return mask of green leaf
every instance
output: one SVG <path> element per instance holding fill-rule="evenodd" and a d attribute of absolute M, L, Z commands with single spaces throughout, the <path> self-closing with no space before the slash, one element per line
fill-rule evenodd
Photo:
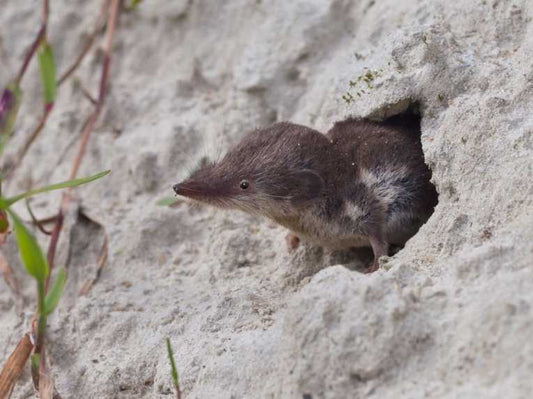
<path fill-rule="evenodd" d="M 37 280 L 43 282 L 49 274 L 49 268 L 45 257 L 34 236 L 28 231 L 24 225 L 13 211 L 8 209 L 8 212 L 13 222 L 13 226 L 21 260 L 25 267 L 27 272 Z"/>
<path fill-rule="evenodd" d="M 16 84 L 12 82 L 7 85 L 0 98 L 0 154 L 2 154 L 4 148 L 12 133 L 22 98 L 22 92 Z"/>
<path fill-rule="evenodd" d="M 38 54 L 38 58 L 42 84 L 43 88 L 43 94 L 45 106 L 52 106 L 56 97 L 56 69 L 53 51 L 51 46 L 44 40 L 41 44 L 39 53 Z"/>
<path fill-rule="evenodd" d="M 21 199 L 28 198 L 37 194 L 54 190 L 66 188 L 74 187 L 88 183 L 101 178 L 107 175 L 112 171 L 107 170 L 91 176 L 84 178 L 80 178 L 54 184 L 37 189 L 31 190 L 13 197 L 7 198 L 0 198 L 0 208 L 5 209 Z"/>
<path fill-rule="evenodd" d="M 179 383 L 178 374 L 175 363 L 174 358 L 174 357 L 171 345 L 170 340 L 169 338 L 166 338 L 167 353 L 169 360 L 171 368 L 171 374 L 174 386 L 179 390 Z"/>
<path fill-rule="evenodd" d="M 178 203 L 184 202 L 183 201 L 183 200 L 175 198 L 176 197 L 165 197 L 156 201 L 156 205 L 159 206 L 166 206 L 170 207 Z"/>
<path fill-rule="evenodd" d="M 137 6 L 144 0 L 131 0 L 129 5 L 125 7 L 127 11 L 131 11 L 137 8 Z"/>
<path fill-rule="evenodd" d="M 46 315 L 51 314 L 55 309 L 62 295 L 65 283 L 66 277 L 65 269 L 61 268 L 58 272 L 53 284 L 53 285 L 47 294 L 44 303 L 44 311 Z"/>
<path fill-rule="evenodd" d="M 33 370 L 37 370 L 39 369 L 40 359 L 40 354 L 36 353 L 34 354 L 32 354 L 30 358 L 31 363 L 31 367 Z"/>

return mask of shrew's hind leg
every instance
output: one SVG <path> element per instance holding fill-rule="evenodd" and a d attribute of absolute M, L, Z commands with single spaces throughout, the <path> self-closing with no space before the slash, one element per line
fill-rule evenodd
<path fill-rule="evenodd" d="M 364 272 L 368 273 L 372 273 L 378 270 L 379 266 L 379 258 L 382 256 L 387 256 L 388 254 L 389 245 L 386 241 L 370 235 L 369 239 L 374 255 L 374 259 L 373 264 Z"/>

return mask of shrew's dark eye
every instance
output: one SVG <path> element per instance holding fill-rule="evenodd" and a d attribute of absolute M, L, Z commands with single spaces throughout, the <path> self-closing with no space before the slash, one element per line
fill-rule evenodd
<path fill-rule="evenodd" d="M 247 189 L 249 186 L 249 182 L 246 180 L 242 180 L 240 183 L 240 188 L 243 189 Z"/>

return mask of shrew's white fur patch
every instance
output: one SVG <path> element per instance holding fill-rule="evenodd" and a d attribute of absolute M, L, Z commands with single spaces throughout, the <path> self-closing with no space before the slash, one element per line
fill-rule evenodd
<path fill-rule="evenodd" d="M 389 205 L 394 202 L 400 193 L 400 189 L 394 183 L 403 178 L 408 177 L 408 171 L 406 167 L 402 166 L 394 169 L 380 169 L 376 171 L 372 171 L 367 169 L 360 169 L 360 179 L 374 194 L 384 205 Z"/>
<path fill-rule="evenodd" d="M 343 215 L 354 221 L 357 221 L 361 219 L 364 214 L 364 213 L 363 209 L 354 202 L 350 201 L 346 201 L 343 208 Z"/>

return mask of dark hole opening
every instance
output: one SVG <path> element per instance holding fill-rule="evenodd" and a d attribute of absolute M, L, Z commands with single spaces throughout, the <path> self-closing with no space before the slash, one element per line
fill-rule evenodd
<path fill-rule="evenodd" d="M 421 215 L 418 219 L 413 218 L 413 224 L 412 229 L 409 233 L 408 238 L 405 242 L 390 243 L 389 252 L 388 256 L 393 256 L 397 253 L 402 250 L 406 242 L 413 238 L 418 232 L 421 226 L 427 222 L 433 213 L 434 209 L 438 202 L 438 194 L 434 186 L 431 182 L 431 170 L 425 162 L 426 168 L 425 173 L 420 173 L 418 183 L 422 180 L 425 182 L 424 188 L 421 192 L 420 197 L 414 202 Z M 419 147 L 420 152 L 424 157 L 421 141 L 421 124 L 422 116 L 420 110 L 420 104 L 417 102 L 410 102 L 408 106 L 403 111 L 384 118 L 371 118 L 374 122 L 400 130 L 405 134 L 411 135 L 415 140 L 415 145 Z M 362 247 L 332 252 L 329 258 L 329 264 L 342 264 L 350 269 L 363 272 L 372 263 L 373 255 L 371 248 Z M 392 203 L 388 205 L 387 213 L 387 217 L 395 217 L 397 212 L 402 212 L 402 207 L 407 208 L 409 204 L 408 200 L 398 203 Z M 408 179 L 400 179 L 399 184 L 406 188 L 411 184 Z M 386 114 L 386 108 L 375 113 L 375 115 L 382 114 Z"/>

